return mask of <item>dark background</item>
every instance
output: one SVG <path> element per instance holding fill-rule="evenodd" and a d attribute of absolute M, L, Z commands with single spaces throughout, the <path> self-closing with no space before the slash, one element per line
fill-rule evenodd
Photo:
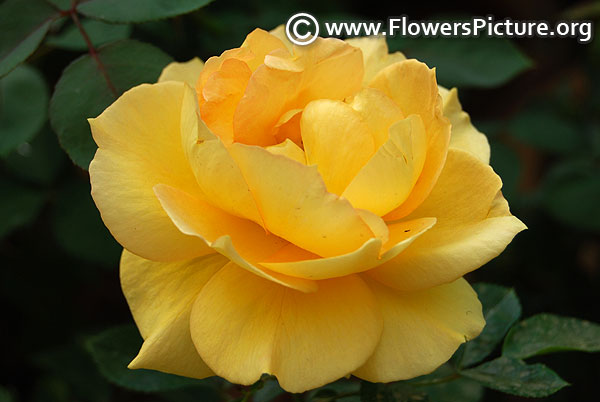
<path fill-rule="evenodd" d="M 585 46 L 572 39 L 529 39 L 511 41 L 531 60 L 533 66 L 507 82 L 496 85 L 459 86 L 460 100 L 478 128 L 488 135 L 492 148 L 492 165 L 504 180 L 504 193 L 513 211 L 530 229 L 518 235 L 502 255 L 467 277 L 471 282 L 488 281 L 515 288 L 521 300 L 524 318 L 544 311 L 600 322 L 600 95 L 600 38 Z M 149 394 L 139 393 L 109 384 L 98 372 L 84 346 L 86 338 L 113 326 L 133 322 L 119 285 L 118 268 L 120 248 L 105 229 L 89 195 L 88 173 L 73 165 L 61 149 L 49 125 L 28 143 L 0 161 L 0 259 L 2 266 L 0 270 L 0 383 L 19 401 L 87 401 L 204 400 L 205 394 Z M 241 44 L 245 35 L 257 26 L 269 30 L 282 23 L 294 12 L 308 11 L 323 19 L 386 20 L 388 16 L 408 15 L 412 20 L 492 14 L 498 18 L 559 20 L 584 11 L 590 19 L 599 17 L 600 7 L 587 11 L 576 7 L 595 3 L 548 0 L 521 0 L 449 2 L 412 1 L 387 3 L 368 1 L 308 1 L 269 2 L 217 0 L 201 10 L 185 16 L 133 26 L 131 37 L 154 44 L 180 62 L 198 56 L 204 59 Z M 598 354 L 566 353 L 538 358 L 573 385 L 546 400 L 553 401 L 588 401 L 596 399 L 600 369 Z M 62 50 L 46 42 L 27 62 L 43 73 L 50 94 L 63 69 L 82 52 Z M 408 57 L 422 57 L 418 42 L 390 40 L 392 50 L 405 50 Z M 522 399 L 486 390 L 484 401 L 517 401 Z M 435 66 L 435 46 L 423 58 Z M 451 78 L 441 84 L 454 85 Z"/>

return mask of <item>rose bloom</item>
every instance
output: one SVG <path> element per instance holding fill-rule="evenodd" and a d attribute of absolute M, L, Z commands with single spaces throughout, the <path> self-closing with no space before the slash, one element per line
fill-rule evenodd
<path fill-rule="evenodd" d="M 391 382 L 429 373 L 448 360 L 460 344 L 477 336 L 485 325 L 477 295 L 462 276 L 496 257 L 525 225 L 512 215 L 500 190 L 502 182 L 489 165 L 490 150 L 486 137 L 474 128 L 459 102 L 456 91 L 438 87 L 434 70 L 399 53 L 389 54 L 383 38 L 321 39 L 306 47 L 290 46 L 281 27 L 270 33 L 257 28 L 240 46 L 202 63 L 199 59 L 167 66 L 156 84 L 142 84 L 128 91 L 90 123 L 98 150 L 90 166 L 92 195 L 106 225 L 124 248 L 120 268 L 122 287 L 144 342 L 129 368 L 144 368 L 198 378 L 216 375 L 238 384 L 253 384 L 264 373 L 273 374 L 285 390 L 299 393 L 350 375 L 374 382 Z"/>

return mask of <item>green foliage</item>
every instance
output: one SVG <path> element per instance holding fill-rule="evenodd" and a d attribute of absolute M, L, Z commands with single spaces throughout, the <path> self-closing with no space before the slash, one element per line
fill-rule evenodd
<path fill-rule="evenodd" d="M 518 320 L 521 314 L 521 306 L 514 290 L 492 284 L 480 283 L 474 286 L 483 305 L 483 311 L 486 322 L 486 326 L 479 336 L 466 344 L 462 355 L 461 366 L 467 367 L 479 362 L 489 355 L 500 342 L 513 324 Z"/>
<path fill-rule="evenodd" d="M 177 376 L 144 369 L 130 370 L 126 367 L 136 355 L 141 347 L 142 340 L 135 326 L 128 325 L 110 329 L 89 339 L 86 345 L 101 373 L 110 381 L 118 385 L 129 389 L 147 392 L 152 392 L 172 390 L 184 387 L 197 386 L 203 385 L 202 381 Z"/>
<path fill-rule="evenodd" d="M 156 81 L 162 70 L 172 59 L 160 50 L 148 44 L 130 40 L 124 40 L 104 46 L 98 50 L 97 58 L 87 55 L 82 56 L 67 67 L 58 82 L 50 103 L 50 120 L 53 128 L 57 134 L 61 144 L 74 162 L 86 170 L 97 147 L 92 139 L 87 118 L 96 117 L 122 93 L 133 86 Z"/>
<path fill-rule="evenodd" d="M 430 401 L 428 395 L 424 392 L 401 382 L 389 384 L 371 383 L 363 380 L 360 390 L 361 401 L 366 402 L 426 402 Z"/>
<path fill-rule="evenodd" d="M 53 230 L 57 243 L 67 252 L 77 259 L 104 266 L 114 269 L 118 264 L 122 248 L 114 239 L 104 225 L 91 197 L 89 183 L 79 180 L 66 182 L 59 190 L 53 213 Z"/>
<path fill-rule="evenodd" d="M 27 66 L 21 66 L 0 80 L 0 133 L 0 156 L 6 156 L 21 144 L 30 140 L 36 135 L 46 122 L 48 102 L 48 92 L 43 77 L 34 68 Z"/>
<path fill-rule="evenodd" d="M 461 375 L 474 380 L 487 387 L 510 394 L 534 398 L 540 398 L 553 394 L 569 384 L 560 378 L 557 374 L 545 366 L 541 364 L 528 365 L 520 360 L 503 356 L 474 368 L 462 371 Z"/>
<path fill-rule="evenodd" d="M 567 154 L 575 152 L 581 149 L 584 144 L 583 139 L 580 133 L 581 131 L 572 121 L 561 115 L 560 111 L 539 107 L 519 114 L 511 122 L 509 128 L 514 137 L 527 144 L 548 152 Z"/>
<path fill-rule="evenodd" d="M 44 193 L 34 188 L 4 179 L 0 178 L 0 239 L 16 228 L 31 224 L 40 211 L 45 201 L 45 197 Z"/>
<path fill-rule="evenodd" d="M 125 24 L 111 24 L 100 21 L 88 19 L 83 19 L 81 23 L 91 42 L 96 47 L 111 42 L 128 38 L 132 30 L 132 26 Z M 52 46 L 63 49 L 77 51 L 83 51 L 87 50 L 87 45 L 79 29 L 75 25 L 71 24 L 65 29 L 57 35 L 48 37 L 46 43 Z"/>
<path fill-rule="evenodd" d="M 211 0 L 183 0 L 175 1 L 153 0 L 90 0 L 80 3 L 77 7 L 77 11 L 87 16 L 109 22 L 124 23 L 136 23 L 172 17 L 178 15 L 190 12 L 207 5 Z"/>
<path fill-rule="evenodd" d="M 575 227 L 584 228 L 598 232 L 600 231 L 600 189 L 600 170 L 593 159 L 579 159 L 558 164 L 547 174 L 542 190 L 542 206 L 551 214 L 560 221 Z"/>
<path fill-rule="evenodd" d="M 490 38 L 484 37 L 467 39 L 463 38 L 406 38 L 397 36 L 389 39 L 390 49 L 403 51 L 408 57 L 416 58 L 432 67 L 436 67 L 436 74 L 439 83 L 449 87 L 458 87 L 465 88 L 469 87 L 488 88 L 502 85 L 532 66 L 532 62 L 511 42 L 505 39 Z"/>
<path fill-rule="evenodd" d="M 539 314 L 521 322 L 513 327 L 505 339 L 502 351 L 503 355 L 522 359 L 538 355 L 562 351 L 600 352 L 600 325 L 587 321 L 569 317 L 565 317 L 549 314 Z"/>
<path fill-rule="evenodd" d="M 59 17 L 59 13 L 47 3 L 43 0 L 8 0 L 0 5 L 0 57 L 0 77 L 4 76 L 33 53 L 41 42 L 48 31 L 52 22 Z"/>

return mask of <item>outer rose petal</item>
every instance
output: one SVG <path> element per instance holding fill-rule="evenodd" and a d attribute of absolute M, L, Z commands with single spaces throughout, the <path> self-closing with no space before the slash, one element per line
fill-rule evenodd
<path fill-rule="evenodd" d="M 388 52 L 388 47 L 385 37 L 362 37 L 360 38 L 355 38 L 347 39 L 346 42 L 353 46 L 360 48 L 362 52 L 365 72 L 363 79 L 363 84 L 368 85 L 378 72 L 389 65 L 405 60 L 406 58 L 401 52 L 397 52 L 390 54 Z"/>
<path fill-rule="evenodd" d="M 379 72 L 371 82 L 371 86 L 384 92 L 396 102 L 405 116 L 412 114 L 420 115 L 425 126 L 427 137 L 427 147 L 426 160 L 421 173 L 414 187 L 405 202 L 395 210 L 386 215 L 385 220 L 396 220 L 402 218 L 411 212 L 427 197 L 438 177 L 444 164 L 450 138 L 450 122 L 443 116 L 441 99 L 439 95 L 435 75 L 435 70 L 429 68 L 423 63 L 413 60 L 407 60 L 393 64 Z"/>
<path fill-rule="evenodd" d="M 451 283 L 431 288 L 420 292 L 404 293 L 399 292 L 373 281 L 368 282 L 380 305 L 384 319 L 384 328 L 380 342 L 369 360 L 352 374 L 368 381 L 375 382 L 388 382 L 412 378 L 429 373 L 448 360 L 461 344 L 478 336 L 485 324 L 480 303 L 475 292 L 463 278 Z"/>
<path fill-rule="evenodd" d="M 267 147 L 266 148 L 268 151 L 276 155 L 281 155 L 285 156 L 302 164 L 307 165 L 305 151 L 289 139 L 287 139 L 279 144 Z"/>
<path fill-rule="evenodd" d="M 187 259 L 213 252 L 201 240 L 181 233 L 173 224 L 154 195 L 152 188 L 155 184 L 164 183 L 182 189 L 191 194 L 198 194 L 198 187 L 188 164 L 181 144 L 180 117 L 185 84 L 171 81 L 152 85 L 140 85 L 126 92 L 97 118 L 89 120 L 93 136 L 99 148 L 89 167 L 92 195 L 106 225 L 117 240 L 130 251 L 145 258 L 160 261 L 171 261 Z"/>
<path fill-rule="evenodd" d="M 306 166 L 282 156 L 273 154 L 260 147 L 235 143 L 228 149 L 239 167 L 257 203 L 264 219 L 266 229 L 304 249 L 325 257 L 339 255 L 356 250 L 375 235 L 348 201 L 328 192 L 315 166 Z"/>
<path fill-rule="evenodd" d="M 158 82 L 173 81 L 184 82 L 193 87 L 194 87 L 205 64 L 198 58 L 194 58 L 186 62 L 172 62 L 164 68 L 159 77 Z"/>
<path fill-rule="evenodd" d="M 289 277 L 264 269 L 258 268 L 252 264 L 273 253 L 285 246 L 287 242 L 276 236 L 267 234 L 259 225 L 247 220 L 232 216 L 184 192 L 165 185 L 156 185 L 154 190 L 163 207 L 175 224 L 183 233 L 202 238 L 207 244 L 233 261 L 257 275 L 282 285 L 306 292 L 311 292 L 317 290 L 317 284 L 312 281 Z"/>
<path fill-rule="evenodd" d="M 372 270 L 368 274 L 388 285 L 401 290 L 416 290 L 451 282 L 484 264 L 501 253 L 517 233 L 526 228 L 524 224 L 515 217 L 511 215 L 502 197 L 498 195 L 502 182 L 490 167 L 466 152 L 450 148 L 444 169 L 435 187 L 425 202 L 405 219 L 412 219 L 423 216 L 435 216 L 439 221 L 433 228 L 418 239 L 406 250 L 396 258 Z"/>
<path fill-rule="evenodd" d="M 197 353 L 192 342 L 189 326 L 190 314 L 193 303 L 202 288 L 214 273 L 228 263 L 227 259 L 217 254 L 208 255 L 197 259 L 173 263 L 154 262 L 140 258 L 124 250 L 121 260 L 120 272 L 122 288 L 136 323 L 144 339 L 139 355 L 130 363 L 129 368 L 147 368 L 189 377 L 202 378 L 214 375 Z"/>
<path fill-rule="evenodd" d="M 282 388 L 290 392 L 299 392 L 318 387 L 345 376 L 363 364 L 372 353 L 379 340 L 382 328 L 381 316 L 375 300 L 369 288 L 359 277 L 353 275 L 321 282 L 317 293 L 304 294 L 278 285 L 260 278 L 230 264 L 216 274 L 202 290 L 192 309 L 191 322 L 192 338 L 198 352 L 216 374 L 232 382 L 248 385 L 258 380 L 263 373 L 270 373 L 276 376 Z"/>
<path fill-rule="evenodd" d="M 489 165 L 490 155 L 490 147 L 486 136 L 475 128 L 472 124 L 469 115 L 463 111 L 458 98 L 458 93 L 455 87 L 449 91 L 440 87 L 440 94 L 443 100 L 443 108 L 444 114 L 450 121 L 452 125 L 450 144 L 450 148 L 457 148 L 468 152 L 475 156 L 483 162 Z"/>

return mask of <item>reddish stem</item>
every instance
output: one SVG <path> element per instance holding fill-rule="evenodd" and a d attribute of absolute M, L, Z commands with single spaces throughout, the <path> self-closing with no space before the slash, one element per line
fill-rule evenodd
<path fill-rule="evenodd" d="M 102 62 L 99 57 L 97 52 L 90 39 L 87 33 L 81 23 L 78 16 L 76 9 L 76 2 L 74 1 L 70 10 L 62 11 L 66 15 L 70 15 L 76 26 L 80 32 L 86 43 L 89 51 L 90 56 L 93 58 L 97 65 L 100 72 L 103 76 L 110 90 L 115 97 L 118 97 L 118 93 L 115 87 L 111 81 L 109 76 Z"/>

